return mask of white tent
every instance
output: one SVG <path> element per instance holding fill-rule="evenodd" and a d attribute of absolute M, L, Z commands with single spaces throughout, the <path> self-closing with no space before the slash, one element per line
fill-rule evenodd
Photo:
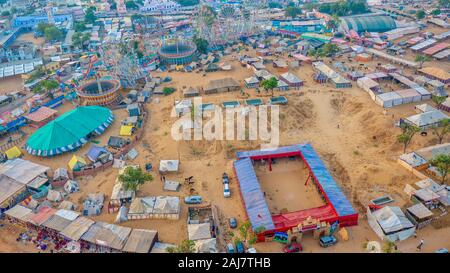
<path fill-rule="evenodd" d="M 208 239 L 204 239 L 195 241 L 195 248 L 197 253 L 217 253 L 217 245 L 216 238 L 212 238 Z"/>
<path fill-rule="evenodd" d="M 58 202 L 62 200 L 62 196 L 61 192 L 53 190 L 49 189 L 51 190 L 48 190 L 47 199 L 48 200 L 52 202 Z"/>
<path fill-rule="evenodd" d="M 203 223 L 199 224 L 188 224 L 188 236 L 189 240 L 194 240 L 209 239 L 211 238 L 210 223 Z"/>
<path fill-rule="evenodd" d="M 412 236 L 415 232 L 415 227 L 408 219 L 399 207 L 386 206 L 382 208 L 371 212 L 369 207 L 367 210 L 368 222 L 371 227 L 380 238 L 384 240 L 385 239 L 392 241 L 404 240 Z"/>
<path fill-rule="evenodd" d="M 392 92 L 387 92 L 389 93 L 385 93 L 377 95 L 375 99 L 375 102 L 379 105 L 385 108 L 390 108 L 394 106 L 402 104 L 402 97 L 397 94 L 398 93 Z"/>
<path fill-rule="evenodd" d="M 170 172 L 177 172 L 178 170 L 179 164 L 179 160 L 161 160 L 160 163 L 159 170 L 161 173 Z"/>

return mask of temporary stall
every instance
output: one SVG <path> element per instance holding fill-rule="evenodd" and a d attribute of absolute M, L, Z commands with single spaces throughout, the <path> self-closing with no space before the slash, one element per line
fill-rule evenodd
<path fill-rule="evenodd" d="M 246 78 L 244 81 L 246 88 L 257 88 L 259 85 L 259 81 L 257 77 L 253 76 L 252 77 Z"/>
<path fill-rule="evenodd" d="M 367 77 L 363 77 L 358 79 L 357 80 L 357 85 L 361 88 L 367 92 L 375 90 L 377 90 L 380 88 L 378 83 L 375 81 Z"/>
<path fill-rule="evenodd" d="M 413 89 L 402 89 L 404 90 L 399 90 L 395 91 L 398 95 L 402 97 L 402 104 L 412 103 L 413 102 L 417 102 L 421 100 L 421 96 L 418 92 Z"/>
<path fill-rule="evenodd" d="M 197 253 L 216 253 L 218 252 L 217 247 L 217 239 L 215 238 L 210 238 L 208 239 L 203 239 L 194 241 L 195 245 L 195 249 Z"/>
<path fill-rule="evenodd" d="M 40 226 L 52 216 L 57 212 L 57 210 L 50 207 L 44 206 L 46 207 L 41 207 L 37 212 L 29 217 L 29 222 L 35 225 L 36 226 Z"/>
<path fill-rule="evenodd" d="M 79 216 L 79 213 L 74 211 L 62 209 L 58 210 L 58 211 L 41 225 L 47 229 L 48 229 L 58 233 L 62 231 Z"/>
<path fill-rule="evenodd" d="M 133 132 L 134 128 L 134 126 L 124 125 L 123 124 L 120 128 L 120 130 L 119 135 L 122 136 L 131 136 Z"/>
<path fill-rule="evenodd" d="M 146 197 L 140 198 L 135 198 L 131 204 L 128 214 L 128 219 L 163 219 L 178 220 L 181 207 L 180 206 L 180 201 L 179 197 L 171 196 L 158 196 L 156 197 L 150 196 Z"/>
<path fill-rule="evenodd" d="M 66 200 L 62 201 L 58 207 L 58 209 L 62 209 L 75 211 L 77 209 L 77 205 L 70 201 Z"/>
<path fill-rule="evenodd" d="M 395 92 L 389 92 L 387 93 L 383 93 L 376 96 L 375 101 L 377 104 L 385 108 L 390 108 L 394 106 L 402 104 L 402 97 Z"/>
<path fill-rule="evenodd" d="M 61 192 L 54 190 L 50 190 L 52 189 L 48 190 L 47 196 L 47 200 L 53 202 L 60 202 L 62 199 L 63 198 Z"/>
<path fill-rule="evenodd" d="M 125 244 L 130 234 L 132 229 L 130 228 L 102 222 L 96 222 L 90 227 L 88 231 L 83 234 L 81 238 L 84 241 L 90 243 L 94 247 L 100 252 L 106 252 L 110 251 L 114 252 L 121 251 Z"/>
<path fill-rule="evenodd" d="M 195 241 L 196 240 L 207 239 L 212 238 L 211 233 L 211 228 L 210 223 L 201 223 L 199 224 L 188 224 L 188 236 L 189 240 Z"/>
<path fill-rule="evenodd" d="M 298 77 L 292 73 L 288 72 L 280 75 L 281 80 L 282 80 L 287 83 L 290 87 L 297 88 L 303 86 L 303 81 Z"/>
<path fill-rule="evenodd" d="M 412 236 L 415 232 L 415 226 L 408 219 L 399 207 L 384 206 L 378 210 L 372 211 L 368 207 L 367 212 L 368 221 L 369 225 L 382 240 L 388 240 L 393 242 L 398 241 L 404 240 Z"/>
<path fill-rule="evenodd" d="M 131 104 L 127 106 L 127 110 L 129 114 L 129 116 L 139 116 L 141 113 L 139 106 L 137 103 L 133 103 L 135 104 Z"/>
<path fill-rule="evenodd" d="M 43 106 L 31 113 L 25 116 L 31 126 L 38 128 L 44 125 L 56 117 L 57 111 L 48 107 Z"/>
<path fill-rule="evenodd" d="M 79 156 L 73 155 L 70 161 L 68 162 L 68 166 L 70 170 L 75 171 L 80 171 L 83 167 L 87 165 L 87 163 L 85 159 Z"/>
<path fill-rule="evenodd" d="M 155 230 L 133 229 L 130 234 L 125 245 L 122 250 L 129 253 L 149 253 L 155 244 L 158 240 L 158 232 Z"/>
<path fill-rule="evenodd" d="M 183 91 L 183 96 L 187 98 L 188 97 L 192 97 L 199 96 L 199 90 L 198 88 L 190 87 L 189 88 Z"/>
<path fill-rule="evenodd" d="M 177 172 L 178 172 L 179 168 L 179 160 L 161 160 L 160 162 L 159 171 L 160 173 Z"/>
<path fill-rule="evenodd" d="M 71 193 L 77 192 L 79 191 L 79 187 L 77 182 L 73 180 L 68 180 L 64 185 L 64 189 L 66 193 L 70 194 Z"/>
<path fill-rule="evenodd" d="M 13 146 L 13 147 L 5 151 L 5 156 L 6 154 L 7 159 L 11 160 L 22 156 L 22 152 L 21 151 L 17 146 Z"/>
<path fill-rule="evenodd" d="M 96 222 L 86 217 L 79 216 L 78 218 L 77 218 L 64 228 L 60 233 L 61 235 L 70 240 L 75 241 L 79 241 L 83 234 L 87 232 L 91 226 Z"/>
<path fill-rule="evenodd" d="M 418 203 L 406 209 L 406 215 L 409 220 L 415 225 L 417 229 L 423 228 L 431 222 L 433 215 L 433 214 L 426 206 L 421 203 Z"/>
<path fill-rule="evenodd" d="M 427 67 L 420 69 L 419 72 L 431 79 L 435 79 L 440 81 L 445 84 L 446 84 L 450 83 L 450 73 L 440 68 L 434 67 Z"/>
<path fill-rule="evenodd" d="M 448 119 L 448 116 L 441 112 L 442 111 L 435 110 L 434 111 L 430 111 L 413 115 L 401 120 L 402 123 L 403 121 L 408 124 L 416 126 L 422 129 L 423 130 L 425 130 L 434 126 L 438 126 L 441 120 Z"/>
<path fill-rule="evenodd" d="M 101 212 L 103 207 L 104 199 L 105 198 L 103 193 L 97 193 L 95 194 L 89 193 L 83 204 L 83 210 L 82 212 L 84 216 L 86 216 L 99 215 Z"/>

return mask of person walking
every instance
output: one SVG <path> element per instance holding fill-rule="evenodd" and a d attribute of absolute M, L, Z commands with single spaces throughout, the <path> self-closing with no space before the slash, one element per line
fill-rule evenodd
<path fill-rule="evenodd" d="M 422 239 L 421 238 L 419 245 L 417 246 L 417 250 L 420 251 L 421 251 L 422 248 L 424 244 L 424 240 Z"/>

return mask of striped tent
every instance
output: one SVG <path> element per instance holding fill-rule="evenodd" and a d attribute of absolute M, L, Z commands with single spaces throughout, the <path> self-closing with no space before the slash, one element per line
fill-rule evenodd
<path fill-rule="evenodd" d="M 27 152 L 33 155 L 46 157 L 49 156 L 54 156 L 77 149 L 87 143 L 90 136 L 102 134 L 114 119 L 114 115 L 110 109 L 98 106 L 84 106 L 65 113 L 42 127 L 30 136 L 26 144 L 26 148 Z"/>

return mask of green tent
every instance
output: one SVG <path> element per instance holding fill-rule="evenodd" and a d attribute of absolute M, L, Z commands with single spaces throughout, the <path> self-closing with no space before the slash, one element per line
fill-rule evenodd
<path fill-rule="evenodd" d="M 108 108 L 97 106 L 84 106 L 65 113 L 60 116 L 39 129 L 33 134 L 29 138 L 26 144 L 26 150 L 31 154 L 39 156 L 51 156 L 56 155 L 76 149 L 80 147 L 88 141 L 87 138 L 92 133 L 99 135 L 110 125 L 114 118 L 112 111 Z"/>

